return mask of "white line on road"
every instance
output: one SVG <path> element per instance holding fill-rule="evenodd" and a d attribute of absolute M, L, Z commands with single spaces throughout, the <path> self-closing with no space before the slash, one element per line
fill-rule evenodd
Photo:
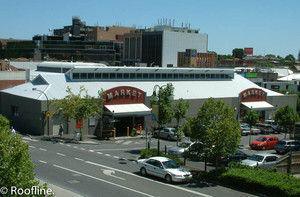
<path fill-rule="evenodd" d="M 77 148 L 78 150 L 78 147 L 77 146 L 73 146 L 73 148 Z"/>
<path fill-rule="evenodd" d="M 39 162 L 44 163 L 48 163 L 45 161 L 39 160 Z"/>
<path fill-rule="evenodd" d="M 33 146 L 28 146 L 31 148 L 36 148 Z"/>
<path fill-rule="evenodd" d="M 84 148 L 79 148 L 82 150 L 87 150 Z"/>
<path fill-rule="evenodd" d="M 119 187 L 133 192 L 141 194 L 145 196 L 154 197 L 154 196 L 132 189 L 118 184 L 108 181 L 92 176 L 87 174 L 83 173 L 73 170 L 60 166 L 56 165 L 52 165 L 55 167 L 71 172 L 79 174 L 93 179 L 103 182 Z"/>
<path fill-rule="evenodd" d="M 119 159 L 119 157 L 117 156 L 113 156 L 114 158 Z"/>
<path fill-rule="evenodd" d="M 132 143 L 132 141 L 127 141 L 122 144 L 125 145 Z"/>
<path fill-rule="evenodd" d="M 86 163 L 97 166 L 104 168 L 110 169 L 115 171 L 123 173 L 129 175 L 133 176 L 149 181 L 153 182 L 170 187 L 187 192 L 195 194 L 200 196 L 207 197 L 213 197 L 211 196 L 206 194 L 191 190 L 174 185 L 167 184 L 157 181 L 149 179 L 145 177 L 140 176 L 133 173 L 129 172 L 114 168 L 107 166 L 92 162 L 88 161 L 85 161 L 85 163 Z"/>
<path fill-rule="evenodd" d="M 125 140 L 121 140 L 114 142 L 118 144 L 119 143 L 121 143 Z"/>
<path fill-rule="evenodd" d="M 55 153 L 58 155 L 63 156 L 67 156 L 65 154 L 59 153 Z"/>
<path fill-rule="evenodd" d="M 89 152 L 94 152 L 94 150 L 89 150 Z"/>
<path fill-rule="evenodd" d="M 80 161 L 84 161 L 84 159 L 79 158 L 75 158 L 75 159 Z"/>
<path fill-rule="evenodd" d="M 22 137 L 22 139 L 29 140 L 30 141 L 37 142 L 39 140 L 32 139 L 28 137 Z"/>
<path fill-rule="evenodd" d="M 104 153 L 100 152 L 97 152 L 97 154 L 101 154 L 100 155 Z"/>
<path fill-rule="evenodd" d="M 48 151 L 46 149 L 40 148 L 40 150 L 44 151 Z"/>
<path fill-rule="evenodd" d="M 66 146 L 70 147 L 72 145 L 68 144 Z"/>
<path fill-rule="evenodd" d="M 105 156 L 112 156 L 109 154 L 105 154 Z"/>

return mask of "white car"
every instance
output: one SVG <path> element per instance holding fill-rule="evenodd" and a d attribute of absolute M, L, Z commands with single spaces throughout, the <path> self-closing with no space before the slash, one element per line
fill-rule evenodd
<path fill-rule="evenodd" d="M 188 182 L 192 177 L 192 176 L 191 172 L 183 168 L 182 168 L 175 162 L 171 159 L 165 157 L 155 156 L 157 157 L 152 157 L 148 159 L 139 159 L 137 162 L 137 166 L 140 170 L 140 173 L 144 176 L 148 174 L 151 175 L 159 177 L 165 179 L 167 183 L 176 182 Z"/>
<path fill-rule="evenodd" d="M 178 157 L 182 157 L 183 152 L 184 152 L 190 148 L 188 147 L 190 147 L 195 143 L 190 141 L 189 141 L 185 141 L 181 143 L 178 146 L 170 148 L 168 151 L 168 154 L 177 156 Z"/>
<path fill-rule="evenodd" d="M 276 161 L 278 158 L 278 156 L 274 154 L 262 153 L 258 154 L 255 154 L 246 159 L 241 161 L 242 166 L 243 165 L 247 165 L 251 167 L 256 167 L 265 168 L 276 167 Z"/>

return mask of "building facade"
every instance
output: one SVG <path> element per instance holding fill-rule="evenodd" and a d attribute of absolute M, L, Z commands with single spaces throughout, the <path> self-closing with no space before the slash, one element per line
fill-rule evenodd
<path fill-rule="evenodd" d="M 190 107 L 185 117 L 192 117 L 196 115 L 200 106 L 209 98 L 220 99 L 222 100 L 233 109 L 238 120 L 242 121 L 244 116 L 249 109 L 253 109 L 260 112 L 260 119 L 271 119 L 277 109 L 288 104 L 296 109 L 297 95 L 283 95 L 258 86 L 250 81 L 239 75 L 234 73 L 233 69 L 182 68 L 132 67 L 109 67 L 94 65 L 85 66 L 83 62 L 82 65 L 74 65 L 70 70 L 65 73 L 50 74 L 44 73 L 39 75 L 32 81 L 18 86 L 0 91 L 0 113 L 8 118 L 14 126 L 21 132 L 36 135 L 58 135 L 59 122 L 63 122 L 66 133 L 71 135 L 77 128 L 76 121 L 72 120 L 68 121 L 60 117 L 49 116 L 50 120 L 47 122 L 46 111 L 49 109 L 53 113 L 55 109 L 48 102 L 53 99 L 61 99 L 67 96 L 66 90 L 69 86 L 73 93 L 77 94 L 82 86 L 86 88 L 90 96 L 98 97 L 98 90 L 104 90 L 106 94 L 103 105 L 104 113 L 101 117 L 91 117 L 84 121 L 82 130 L 84 134 L 93 134 L 97 136 L 106 129 L 116 128 L 116 136 L 127 136 L 127 126 L 130 130 L 138 125 L 145 129 L 158 126 L 156 122 L 151 119 L 151 112 L 150 99 L 153 93 L 155 86 L 163 86 L 171 83 L 174 88 L 174 102 L 182 98 L 190 103 Z M 174 126 L 176 121 L 175 120 L 167 125 Z"/>
<path fill-rule="evenodd" d="M 214 67 L 215 55 L 214 53 L 197 53 L 197 50 L 193 49 L 186 49 L 186 51 L 184 52 L 178 52 L 178 56 L 177 65 L 179 67 L 189 67 L 208 68 L 212 68 Z"/>

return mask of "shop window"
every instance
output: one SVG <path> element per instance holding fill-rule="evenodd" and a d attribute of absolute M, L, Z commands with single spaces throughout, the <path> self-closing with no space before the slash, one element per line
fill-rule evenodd
<path fill-rule="evenodd" d="M 94 116 L 92 116 L 88 118 L 88 126 L 95 126 L 96 124 L 96 117 Z"/>
<path fill-rule="evenodd" d="M 16 106 L 11 106 L 11 115 L 17 117 L 19 116 L 18 107 Z"/>
<path fill-rule="evenodd" d="M 280 88 L 280 86 L 278 85 L 271 85 L 271 89 L 274 89 L 279 90 Z"/>

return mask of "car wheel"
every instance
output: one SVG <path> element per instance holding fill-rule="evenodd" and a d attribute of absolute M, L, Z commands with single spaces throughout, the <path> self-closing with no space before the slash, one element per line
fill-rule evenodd
<path fill-rule="evenodd" d="M 266 150 L 266 146 L 264 146 L 263 145 L 262 150 Z"/>
<path fill-rule="evenodd" d="M 171 137 L 169 136 L 167 136 L 167 140 L 170 141 L 171 141 Z"/>
<path fill-rule="evenodd" d="M 168 173 L 165 177 L 165 179 L 167 183 L 171 183 L 172 182 L 172 178 Z"/>
<path fill-rule="evenodd" d="M 148 175 L 147 174 L 147 172 L 145 168 L 143 166 L 140 170 L 140 173 L 144 176 Z"/>

